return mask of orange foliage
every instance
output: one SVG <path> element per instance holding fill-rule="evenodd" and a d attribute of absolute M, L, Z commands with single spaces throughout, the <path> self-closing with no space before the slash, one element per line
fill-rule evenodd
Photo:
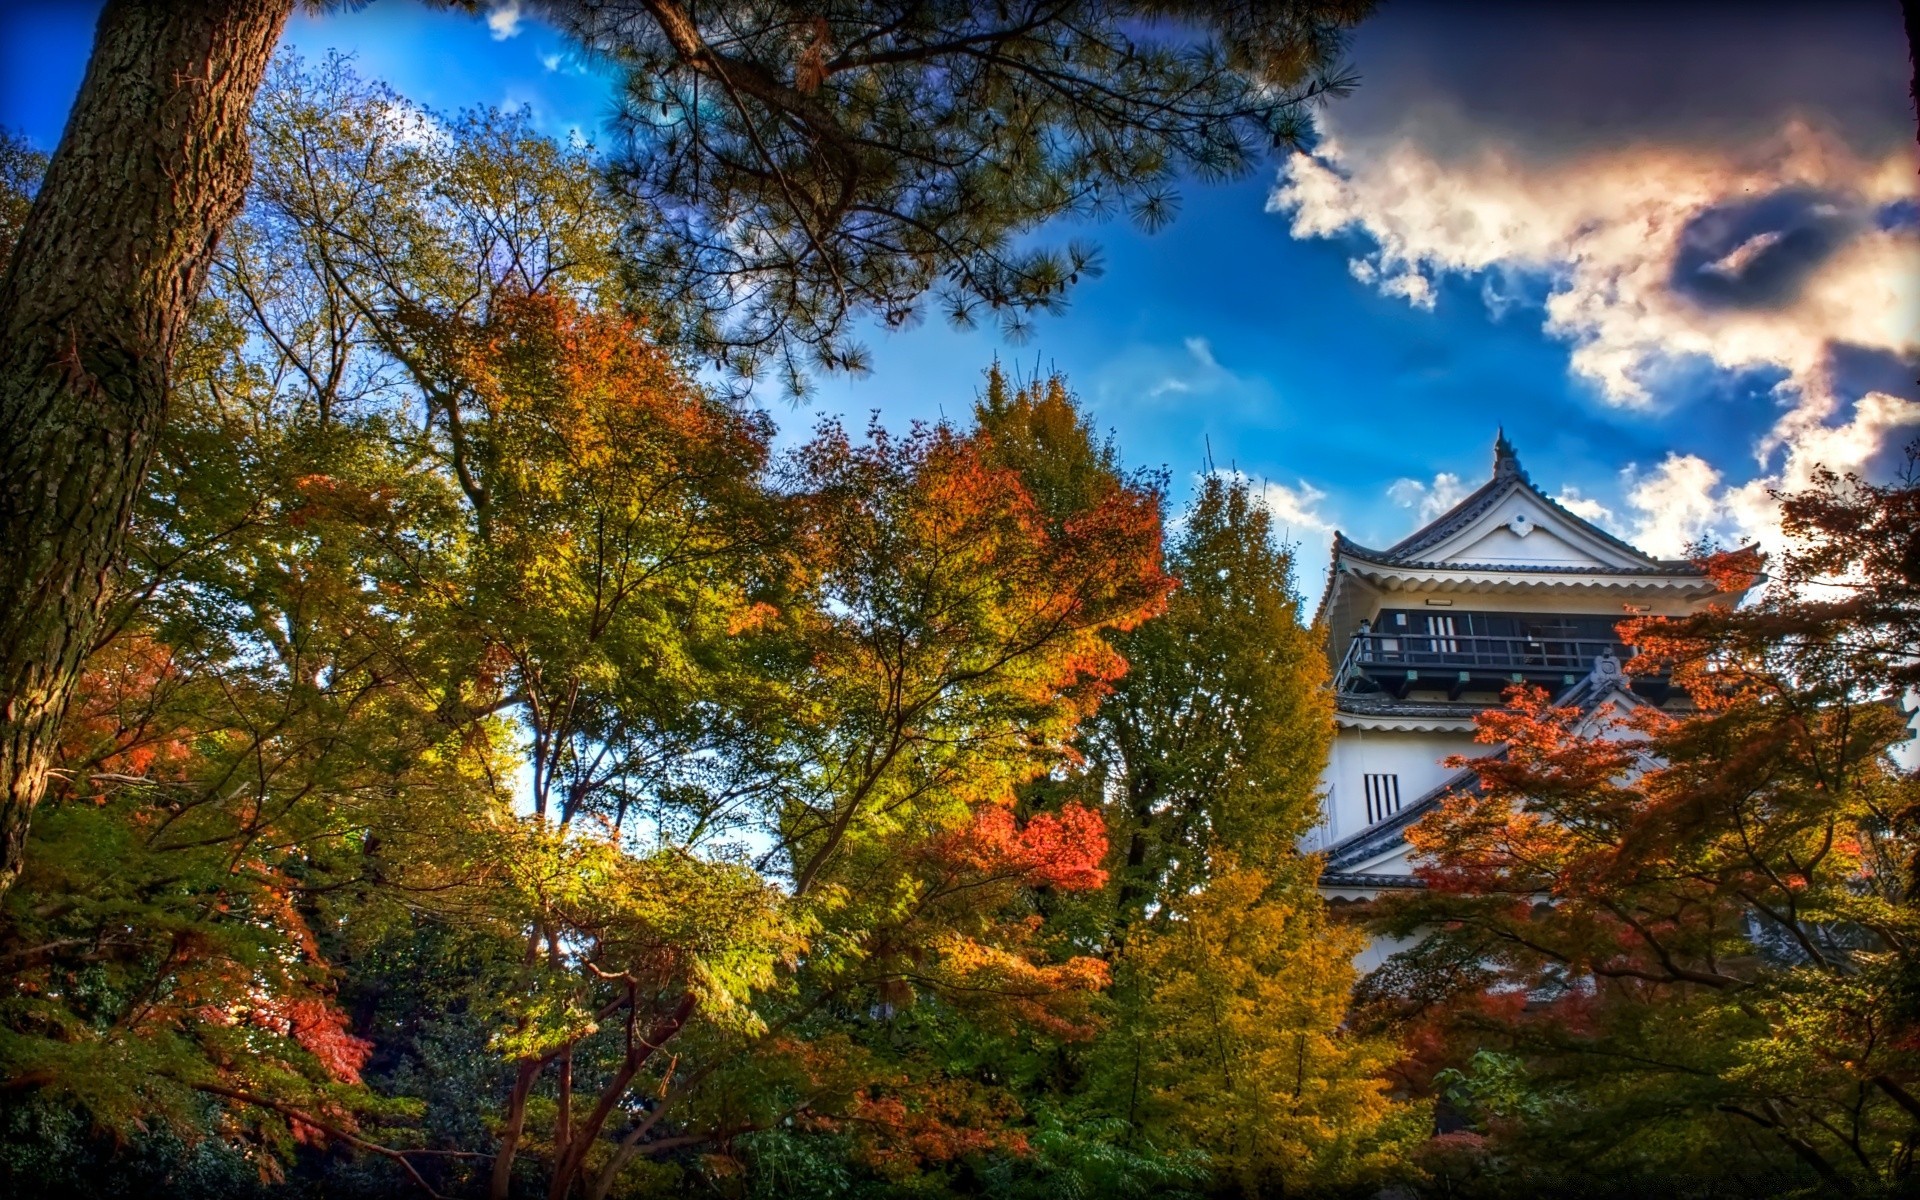
<path fill-rule="evenodd" d="M 59 758 L 73 792 L 105 799 L 105 783 L 89 778 L 95 775 L 113 775 L 171 783 L 182 779 L 192 759 L 192 731 L 164 715 L 164 700 L 184 677 L 171 649 L 143 634 L 126 633 L 88 657 L 62 726 Z"/>
<path fill-rule="evenodd" d="M 647 339 L 640 323 L 625 315 L 584 308 L 562 295 L 544 294 L 498 296 L 482 327 L 422 321 L 415 330 L 423 342 L 444 355 L 493 425 L 494 473 L 510 478 L 518 465 L 511 456 L 515 438 L 537 443 L 539 453 L 525 455 L 526 463 L 566 463 L 576 477 L 618 463 L 631 470 L 636 451 L 658 454 L 662 469 L 670 465 L 705 476 L 707 465 L 724 461 L 730 468 L 765 461 L 764 430 L 726 406 L 711 402 L 662 349 Z M 551 481 L 530 477 L 515 481 L 536 491 Z"/>
<path fill-rule="evenodd" d="M 1005 1127 L 1023 1114 L 1013 1095 L 963 1079 L 909 1080 L 903 1077 L 864 1089 L 851 1106 L 845 1127 L 853 1136 L 858 1159 L 888 1179 L 907 1180 L 928 1164 L 948 1162 L 970 1155 L 994 1151 L 1024 1156 L 1030 1150 L 1024 1133 Z"/>
<path fill-rule="evenodd" d="M 1696 564 L 1704 570 L 1719 592 L 1736 595 L 1748 591 L 1761 580 L 1767 558 L 1755 545 L 1732 550 L 1710 553 L 1696 560 Z"/>
<path fill-rule="evenodd" d="M 1010 810 L 996 803 L 976 806 L 972 823 L 940 840 L 937 850 L 955 863 L 990 876 L 1013 876 L 1032 886 L 1050 886 L 1070 891 L 1088 890 L 1104 886 L 1108 873 L 1100 866 L 1109 847 L 1104 820 L 1098 811 L 1079 804 L 1069 804 L 1056 813 L 1038 813 L 1021 827 Z"/>
<path fill-rule="evenodd" d="M 344 1013 L 317 997 L 301 997 L 282 1003 L 289 1031 L 294 1040 L 315 1057 L 330 1076 L 338 1082 L 357 1084 L 361 1082 L 361 1071 L 373 1051 L 373 1042 L 352 1035 L 348 1030 L 349 1021 Z"/>

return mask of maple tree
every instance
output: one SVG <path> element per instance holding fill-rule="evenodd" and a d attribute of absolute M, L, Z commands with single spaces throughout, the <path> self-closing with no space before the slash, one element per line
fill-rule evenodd
<path fill-rule="evenodd" d="M 1692 703 L 1679 713 L 1641 704 L 1584 713 L 1526 691 L 1482 717 L 1480 739 L 1502 749 L 1471 761 L 1479 786 L 1450 798 L 1410 831 L 1428 891 L 1387 905 L 1383 929 L 1428 937 L 1372 981 L 1375 1004 L 1418 1031 L 1419 1060 L 1445 1059 L 1447 1045 L 1497 1047 L 1517 1055 L 1537 1103 L 1525 1119 L 1504 1121 L 1498 1145 L 1513 1147 L 1555 1147 L 1556 1168 L 1672 1175 L 1768 1170 L 1841 1193 L 1894 1185 L 1907 1176 L 1920 1123 L 1920 1060 L 1900 1000 L 1920 928 L 1908 883 L 1917 782 L 1887 751 L 1911 735 L 1897 702 L 1913 658 L 1899 625 L 1908 616 L 1911 485 L 1877 487 L 1826 475 L 1810 492 L 1784 498 L 1792 544 L 1756 606 L 1622 626 L 1649 663 L 1661 663 Z M 1765 565 L 1749 552 L 1729 552 L 1711 564 L 1740 589 Z M 1842 585 L 1839 598 L 1803 590 L 1820 575 Z"/>

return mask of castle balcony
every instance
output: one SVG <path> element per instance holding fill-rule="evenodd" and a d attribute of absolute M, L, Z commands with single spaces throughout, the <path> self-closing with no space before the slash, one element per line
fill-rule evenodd
<path fill-rule="evenodd" d="M 1472 694 L 1495 695 L 1515 684 L 1535 685 L 1555 694 L 1586 677 L 1602 657 L 1612 657 L 1630 673 L 1633 649 L 1615 637 L 1566 637 L 1456 633 L 1435 634 L 1363 629 L 1353 639 L 1335 678 L 1338 692 L 1361 695 L 1376 694 L 1405 700 L 1413 692 L 1443 692 L 1450 701 Z M 1633 688 L 1655 704 L 1664 700 L 1669 688 L 1664 675 L 1635 676 Z"/>

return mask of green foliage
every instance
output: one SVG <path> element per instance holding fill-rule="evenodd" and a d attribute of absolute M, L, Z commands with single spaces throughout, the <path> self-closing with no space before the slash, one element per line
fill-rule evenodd
<path fill-rule="evenodd" d="M 1288 860 L 1298 839 L 1318 820 L 1318 777 L 1332 733 L 1324 660 L 1311 631 L 1300 624 L 1291 551 L 1274 543 L 1270 516 L 1244 481 L 1209 475 L 1185 519 L 1169 565 L 1180 581 L 1165 617 L 1126 635 L 1116 643 L 1129 662 L 1129 672 L 1091 725 L 1086 741 L 1093 770 L 1117 811 L 1116 840 L 1125 840 L 1126 859 L 1118 874 L 1121 923 L 1136 921 L 1148 909 L 1207 881 L 1216 849 L 1225 848 L 1249 867 L 1273 867 Z"/>
<path fill-rule="evenodd" d="M 1553 1099 L 1539 1093 L 1531 1086 L 1525 1063 L 1517 1057 L 1483 1049 L 1475 1052 L 1466 1069 L 1450 1067 L 1435 1073 L 1433 1086 L 1447 1104 L 1483 1130 L 1489 1119 L 1538 1120 L 1548 1116 Z"/>
<path fill-rule="evenodd" d="M 1168 561 L 1180 581 L 1164 616 L 1114 638 L 1129 667 L 1080 734 L 1080 767 L 1029 789 L 1026 802 L 1041 809 L 1068 796 L 1098 797 L 1109 817 L 1111 880 L 1097 895 L 1049 898 L 1050 919 L 1068 936 L 1103 946 L 1114 977 L 1101 1035 L 1072 1057 L 1068 1075 L 1040 1081 L 1065 1128 L 1057 1150 L 1085 1167 L 1010 1166 L 1008 1177 L 1037 1194 L 1094 1194 L 1128 1185 L 1099 1175 L 1108 1166 L 1143 1186 L 1200 1193 L 1318 1190 L 1379 1186 L 1425 1132 L 1426 1108 L 1390 1099 L 1381 1078 L 1397 1052 L 1386 1040 L 1357 1037 L 1342 1027 L 1361 939 L 1354 930 L 1330 923 L 1314 886 L 1318 866 L 1294 847 L 1317 817 L 1319 771 L 1331 734 L 1324 661 L 1311 631 L 1300 626 L 1289 550 L 1273 542 L 1269 516 L 1243 480 L 1210 477 L 1180 524 Z M 1067 421 L 1045 388 L 1010 392 L 995 376 L 980 410 L 1015 459 L 1033 461 L 1045 494 L 1074 494 L 1110 460 L 1088 431 Z"/>
<path fill-rule="evenodd" d="M 1380 1177 L 1392 1146 L 1377 1045 L 1338 1032 L 1352 939 L 1327 926 L 1292 840 L 1307 818 L 1326 722 L 1317 655 L 1298 622 L 1287 560 L 1243 486 L 1210 487 L 1176 548 L 1179 590 L 1162 565 L 1162 477 L 1126 472 L 1058 378 L 1012 390 L 995 372 L 972 423 L 852 436 L 832 423 L 777 455 L 767 414 L 707 389 L 624 303 L 627 280 L 606 248 L 622 221 L 583 150 L 542 140 L 516 114 L 428 114 L 330 61 L 274 71 L 256 114 L 256 180 L 179 361 L 173 417 L 136 517 L 130 565 L 63 735 L 58 784 L 39 814 L 27 873 L 0 905 L 0 1116 L 86 1160 L 102 1191 L 160 1177 L 154 1191 L 292 1194 L 806 1195 L 1201 1195 L 1242 1180 L 1348 1183 Z M 1120 1064 L 1162 1028 L 1140 1102 L 1116 1103 Z M 1187 765 L 1146 789 L 1146 748 Z M 50 1180 L 48 1160 L 0 1158 L 19 1180 Z M 1138 768 L 1143 789 L 1129 802 L 1109 786 Z M 1129 863 L 1116 831 L 1156 847 Z"/>
<path fill-rule="evenodd" d="M 46 156 L 34 151 L 24 137 L 10 130 L 0 129 L 0 271 L 3 271 L 29 211 L 32 199 L 47 164 Z"/>

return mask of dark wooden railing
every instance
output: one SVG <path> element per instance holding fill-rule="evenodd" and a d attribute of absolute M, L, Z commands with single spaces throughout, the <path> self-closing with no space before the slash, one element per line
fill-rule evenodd
<path fill-rule="evenodd" d="M 1403 699 L 1411 690 L 1439 688 L 1452 700 L 1467 692 L 1497 693 L 1512 683 L 1532 683 L 1551 688 L 1569 685 L 1592 670 L 1597 659 L 1608 654 L 1626 666 L 1633 650 L 1618 639 L 1546 636 L 1376 632 L 1356 634 L 1335 678 L 1338 691 L 1386 692 Z M 1664 693 L 1664 681 L 1655 677 L 1642 690 Z"/>
<path fill-rule="evenodd" d="M 1483 635 L 1405 634 L 1370 632 L 1356 635 L 1348 657 L 1356 665 L 1428 665 L 1443 668 L 1493 668 L 1588 671 L 1597 657 L 1608 653 L 1625 663 L 1633 651 L 1617 639 L 1600 639 Z"/>

